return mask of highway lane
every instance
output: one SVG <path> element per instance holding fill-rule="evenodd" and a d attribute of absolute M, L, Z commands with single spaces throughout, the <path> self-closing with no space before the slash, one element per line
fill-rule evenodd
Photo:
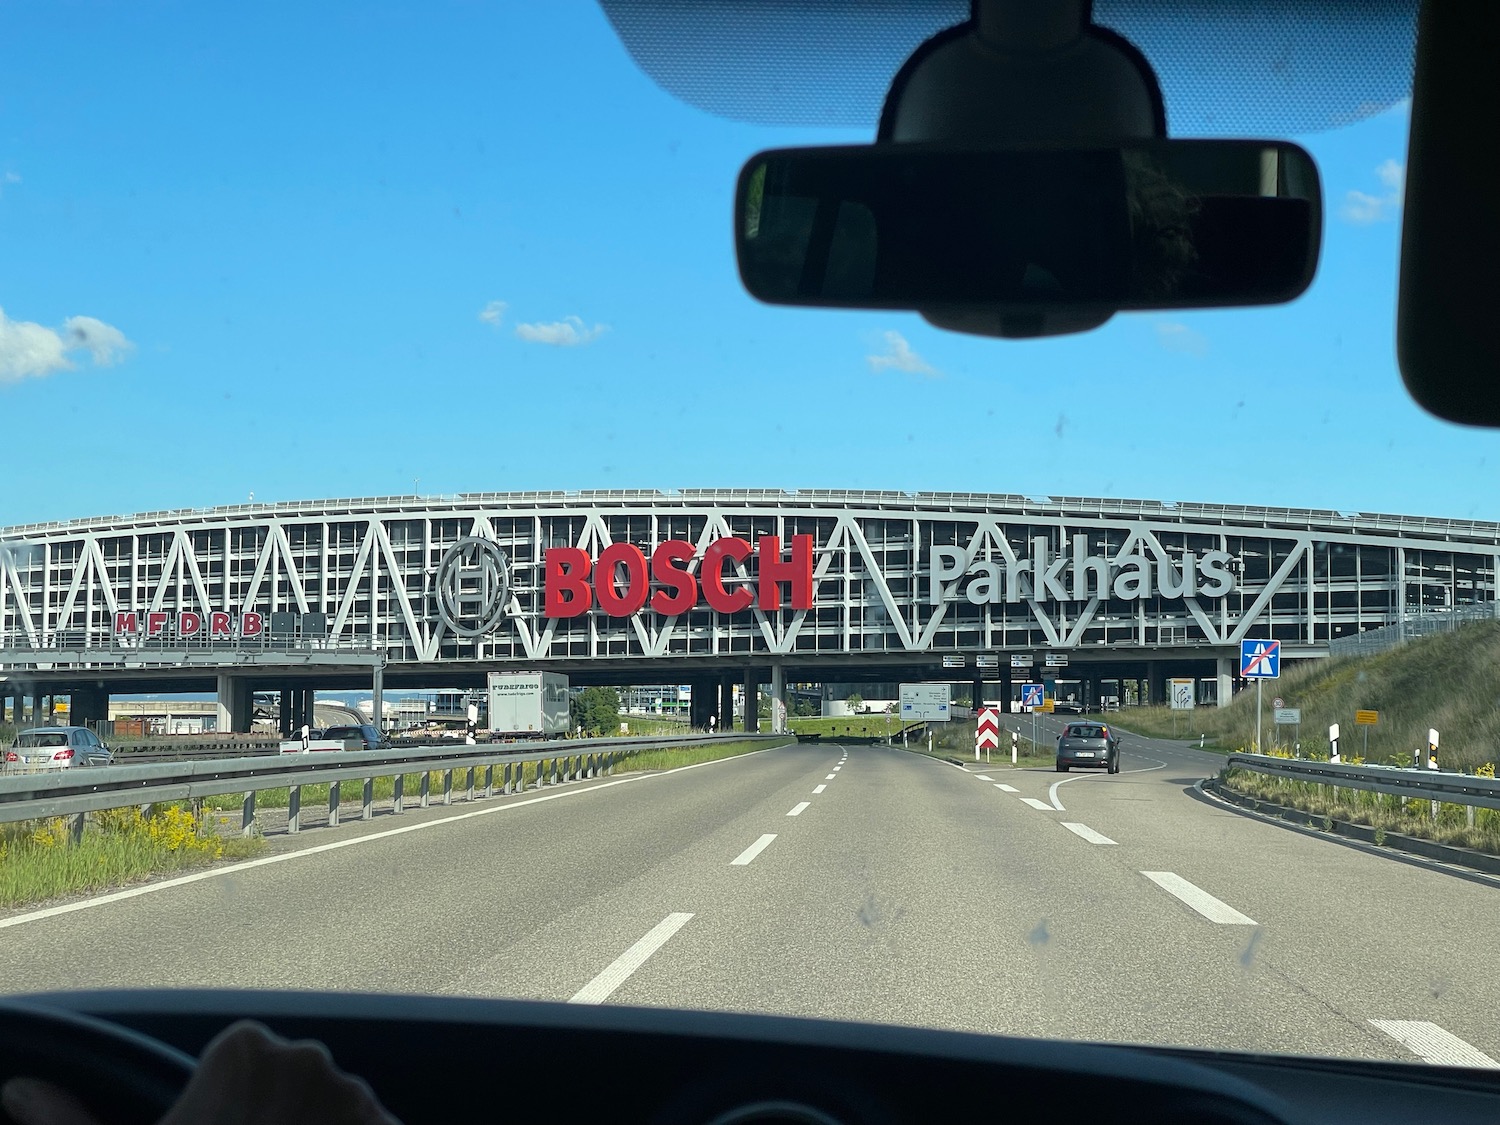
<path fill-rule="evenodd" d="M 1500 1059 L 1500 988 L 1485 962 L 1485 937 L 1500 918 L 1497 890 L 1265 825 L 1194 799 L 1190 782 L 1217 770 L 1218 756 L 1131 739 L 1121 776 L 954 766 L 891 749 L 808 744 L 625 783 L 593 782 L 476 805 L 481 814 L 391 836 L 389 821 L 313 834 L 287 845 L 302 850 L 345 839 L 363 842 L 0 929 L 0 942 L 25 954 L 0 962 L 0 991 L 106 986 L 215 985 L 441 992 L 782 1012 L 1025 1034 L 1411 1059 L 1414 1052 L 1371 1020 L 1425 1021 Z M 429 810 L 417 824 L 471 810 Z"/>

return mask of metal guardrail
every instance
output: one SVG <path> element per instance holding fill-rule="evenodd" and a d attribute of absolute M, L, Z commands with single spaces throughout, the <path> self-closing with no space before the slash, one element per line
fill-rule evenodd
<path fill-rule="evenodd" d="M 1500 778 L 1479 777 L 1449 772 L 1385 766 L 1360 766 L 1296 759 L 1286 759 L 1262 755 L 1237 753 L 1228 755 L 1227 766 L 1279 777 L 1408 798 L 1500 810 Z"/>
<path fill-rule="evenodd" d="M 430 773 L 443 773 L 443 803 L 451 803 L 453 773 L 464 769 L 468 799 L 476 799 L 476 770 L 483 770 L 483 796 L 525 791 L 525 764 L 538 763 L 533 786 L 540 787 L 612 773 L 618 761 L 647 750 L 750 740 L 772 744 L 795 742 L 795 736 L 747 734 L 743 732 L 670 739 L 618 738 L 581 741 L 523 754 L 475 746 L 456 747 L 444 752 L 414 749 L 264 756 L 227 760 L 181 762 L 60 770 L 55 773 L 0 776 L 0 823 L 55 817 L 72 817 L 74 838 L 82 834 L 84 813 L 243 792 L 242 832 L 253 832 L 257 791 L 289 787 L 288 832 L 300 830 L 300 790 L 303 785 L 363 780 L 362 820 L 373 817 L 373 782 L 376 777 L 395 777 L 394 813 L 404 812 L 404 777 L 420 773 L 419 807 L 428 806 Z M 338 824 L 340 794 L 338 785 L 330 785 L 328 826 Z"/>

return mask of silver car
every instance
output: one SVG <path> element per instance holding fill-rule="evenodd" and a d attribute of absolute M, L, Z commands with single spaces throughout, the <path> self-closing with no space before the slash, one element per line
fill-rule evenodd
<path fill-rule="evenodd" d="M 69 768 L 75 766 L 109 766 L 112 762 L 112 752 L 92 731 L 82 727 L 42 727 L 19 731 L 5 754 L 4 764 L 7 771 L 20 772 Z"/>

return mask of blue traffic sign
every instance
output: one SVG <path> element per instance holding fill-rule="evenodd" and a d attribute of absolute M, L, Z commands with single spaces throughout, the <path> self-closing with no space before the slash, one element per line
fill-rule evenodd
<path fill-rule="evenodd" d="M 1279 678 L 1280 641 L 1276 640 L 1242 640 L 1241 645 L 1240 675 L 1245 678 Z"/>
<path fill-rule="evenodd" d="M 1021 691 L 1021 703 L 1023 707 L 1034 707 L 1039 708 L 1043 706 L 1044 698 L 1044 686 L 1039 683 L 1024 683 L 1020 685 Z"/>

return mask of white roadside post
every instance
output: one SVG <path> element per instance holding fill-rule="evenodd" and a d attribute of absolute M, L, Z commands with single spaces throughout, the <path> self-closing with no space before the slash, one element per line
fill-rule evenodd
<path fill-rule="evenodd" d="M 1018 765 L 1018 732 L 1011 730 L 1011 757 L 1013 766 Z"/>

